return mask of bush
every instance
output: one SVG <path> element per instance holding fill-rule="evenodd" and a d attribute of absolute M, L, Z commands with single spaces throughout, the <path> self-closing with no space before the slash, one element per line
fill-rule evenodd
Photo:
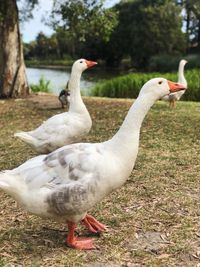
<path fill-rule="evenodd" d="M 32 91 L 35 92 L 50 92 L 51 90 L 50 85 L 50 81 L 44 80 L 46 79 L 42 76 L 39 81 L 39 84 L 31 84 L 30 86 Z"/>
<path fill-rule="evenodd" d="M 179 61 L 182 59 L 184 59 L 188 61 L 188 64 L 186 65 L 186 69 L 189 69 L 200 68 L 200 55 L 192 54 L 191 55 L 183 56 L 162 55 L 154 56 L 150 59 L 148 69 L 150 71 L 156 71 L 163 72 L 176 71 L 178 68 Z"/>
<path fill-rule="evenodd" d="M 186 71 L 185 76 L 188 83 L 188 89 L 184 95 L 183 96 L 183 100 L 198 101 L 200 101 L 200 70 L 198 69 L 192 69 L 194 70 L 190 70 Z"/>
<path fill-rule="evenodd" d="M 54 66 L 59 67 L 59 66 L 63 67 L 70 66 L 72 65 L 74 61 L 73 60 L 68 58 L 66 59 L 39 59 L 35 58 L 33 59 L 28 59 L 24 62 L 26 62 L 26 66 L 29 67 L 33 67 L 33 66 L 37 67 L 46 66 Z"/>
<path fill-rule="evenodd" d="M 137 97 L 142 86 L 146 82 L 152 78 L 157 77 L 163 77 L 173 81 L 177 81 L 177 73 L 167 73 L 163 74 L 156 72 L 152 73 L 133 73 L 115 78 L 110 80 L 98 83 L 91 91 L 91 95 L 96 96 L 106 97 L 119 98 L 135 98 Z M 185 76 L 188 83 L 188 89 L 181 100 L 200 101 L 200 77 L 198 68 L 193 70 L 189 70 L 185 72 Z"/>

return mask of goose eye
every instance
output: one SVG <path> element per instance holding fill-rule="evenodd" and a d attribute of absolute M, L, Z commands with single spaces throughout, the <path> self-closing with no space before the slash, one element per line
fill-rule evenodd
<path fill-rule="evenodd" d="M 83 61 L 80 61 L 80 63 L 83 63 Z"/>
<path fill-rule="evenodd" d="M 164 81 L 159 81 L 158 84 L 162 84 L 163 82 Z"/>

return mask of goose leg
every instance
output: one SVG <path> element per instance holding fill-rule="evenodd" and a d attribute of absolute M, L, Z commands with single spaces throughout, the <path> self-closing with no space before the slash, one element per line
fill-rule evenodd
<path fill-rule="evenodd" d="M 169 103 L 169 104 L 171 108 L 175 108 L 175 103 L 176 105 L 175 101 L 176 103 L 175 99 L 172 99 Z"/>
<path fill-rule="evenodd" d="M 68 234 L 66 242 L 68 246 L 76 249 L 85 250 L 95 249 L 93 242 L 94 239 L 90 238 L 81 238 L 75 237 L 74 232 L 76 227 L 75 223 L 69 222 L 68 223 Z"/>
<path fill-rule="evenodd" d="M 101 232 L 106 230 L 106 226 L 103 224 L 102 224 L 96 220 L 93 216 L 87 214 L 83 220 L 82 219 L 82 223 L 86 226 L 87 229 L 88 227 L 89 231 L 94 233 Z"/>

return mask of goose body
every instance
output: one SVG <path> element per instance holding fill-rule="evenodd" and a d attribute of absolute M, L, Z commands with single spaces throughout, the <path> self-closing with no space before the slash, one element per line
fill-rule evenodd
<path fill-rule="evenodd" d="M 122 125 L 116 134 L 110 140 L 100 143 L 82 143 L 67 145 L 47 155 L 41 155 L 29 160 L 17 168 L 0 173 L 0 188 L 9 194 L 28 211 L 39 216 L 53 219 L 66 221 L 68 225 L 68 231 L 67 244 L 71 247 L 81 249 L 90 249 L 94 248 L 92 239 L 79 239 L 73 235 L 77 223 L 81 222 L 92 232 L 102 231 L 107 228 L 90 215 L 87 212 L 113 190 L 122 186 L 129 176 L 134 166 L 138 151 L 140 130 L 142 122 L 146 114 L 155 101 L 164 95 L 184 88 L 182 85 L 173 83 L 161 78 L 155 78 L 146 83 L 141 90 L 139 96 L 131 107 Z"/>
<path fill-rule="evenodd" d="M 179 100 L 180 100 L 180 99 L 185 92 L 187 88 L 187 83 L 186 79 L 184 75 L 184 67 L 186 63 L 187 65 L 187 61 L 183 59 L 179 62 L 178 75 L 178 83 L 182 84 L 184 85 L 186 89 L 184 90 L 169 94 L 169 95 L 163 97 L 162 99 L 166 101 L 169 101 L 170 106 L 173 107 L 175 106 L 175 102 Z"/>
<path fill-rule="evenodd" d="M 98 63 L 89 61 L 84 59 L 80 59 L 75 61 L 72 68 L 71 76 L 69 82 L 70 98 L 70 102 L 69 111 L 64 113 L 58 114 L 50 118 L 37 128 L 31 131 L 27 132 L 19 132 L 14 135 L 19 138 L 33 147 L 33 149 L 39 153 L 43 153 L 43 154 L 51 152 L 65 145 L 81 141 L 82 137 L 90 131 L 92 124 L 91 118 L 89 113 L 85 105 L 82 100 L 80 92 L 80 80 L 82 72 L 86 69 Z"/>

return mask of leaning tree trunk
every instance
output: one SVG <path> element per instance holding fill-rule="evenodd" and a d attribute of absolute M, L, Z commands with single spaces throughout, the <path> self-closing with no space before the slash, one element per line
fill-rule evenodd
<path fill-rule="evenodd" d="M 23 55 L 23 48 L 19 28 L 19 23 L 18 10 L 16 0 L 9 0 L 3 1 L 1 0 L 0 3 L 0 98 L 18 97 L 27 95 L 29 92 L 29 88 L 27 80 L 25 71 L 25 67 Z"/>

